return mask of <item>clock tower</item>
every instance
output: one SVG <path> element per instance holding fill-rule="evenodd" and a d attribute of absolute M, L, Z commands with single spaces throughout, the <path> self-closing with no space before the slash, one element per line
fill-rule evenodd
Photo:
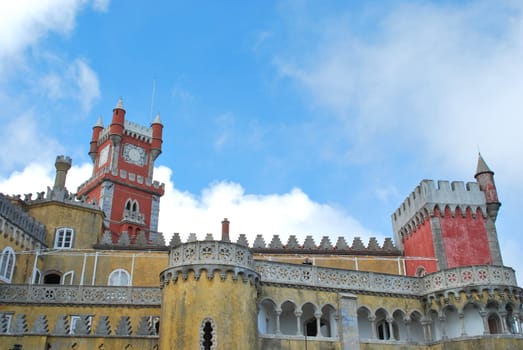
<path fill-rule="evenodd" d="M 132 244 L 140 233 L 144 233 L 149 244 L 156 242 L 157 235 L 160 197 L 164 194 L 164 185 L 153 180 L 154 162 L 161 153 L 163 125 L 158 114 L 149 128 L 125 120 L 126 113 L 121 98 L 113 110 L 112 120 L 109 126 L 104 128 L 101 117 L 93 128 L 89 154 L 94 164 L 91 178 L 79 186 L 77 195 L 98 203 L 105 215 L 105 228 L 111 232 L 113 243 L 117 243 L 123 233 L 127 233 Z"/>

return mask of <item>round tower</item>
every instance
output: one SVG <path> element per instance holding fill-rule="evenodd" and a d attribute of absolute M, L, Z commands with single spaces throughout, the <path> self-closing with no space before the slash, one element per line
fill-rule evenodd
<path fill-rule="evenodd" d="M 160 350 L 177 349 L 181 350 L 188 349 L 221 350 L 240 349 L 252 349 L 257 342 L 257 314 L 256 305 L 259 283 L 259 275 L 254 269 L 252 253 L 247 247 L 225 241 L 193 241 L 171 248 L 169 259 L 169 267 L 160 274 L 162 293 L 161 319 L 166 321 L 160 323 Z"/>
<path fill-rule="evenodd" d="M 97 122 L 93 127 L 92 136 L 90 143 L 89 155 L 91 158 L 94 163 L 98 154 L 98 142 L 99 136 L 102 130 L 103 130 L 103 126 L 102 117 L 100 116 Z"/>
<path fill-rule="evenodd" d="M 475 176 L 477 182 L 480 188 L 484 193 L 487 206 L 487 213 L 492 220 L 495 221 L 497 217 L 498 212 L 501 205 L 498 198 L 497 191 L 494 180 L 494 173 L 488 166 L 481 155 L 479 153 L 477 168 Z"/>

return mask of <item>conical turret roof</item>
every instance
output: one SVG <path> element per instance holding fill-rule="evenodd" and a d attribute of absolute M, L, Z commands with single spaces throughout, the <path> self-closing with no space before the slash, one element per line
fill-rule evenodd
<path fill-rule="evenodd" d="M 481 153 L 478 153 L 478 160 L 476 174 L 477 175 L 488 172 L 493 173 L 488 166 L 481 155 Z"/>

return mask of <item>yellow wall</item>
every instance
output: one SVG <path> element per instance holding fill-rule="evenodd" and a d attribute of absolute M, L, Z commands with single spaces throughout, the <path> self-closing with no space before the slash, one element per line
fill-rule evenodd
<path fill-rule="evenodd" d="M 367 271 L 391 274 L 404 274 L 404 270 L 403 261 L 397 257 L 379 256 L 345 255 L 313 254 L 270 254 L 254 253 L 254 260 L 265 260 L 286 263 L 299 264 L 303 264 L 306 259 L 316 266 L 355 270 Z"/>
<path fill-rule="evenodd" d="M 75 205 L 52 201 L 35 204 L 27 207 L 28 213 L 46 226 L 47 231 L 46 243 L 50 249 L 54 245 L 55 229 L 63 227 L 71 227 L 75 229 L 74 246 L 75 249 L 88 249 L 97 243 L 98 239 L 101 235 L 103 226 L 103 213 L 100 209 L 88 208 L 79 205 Z"/>
<path fill-rule="evenodd" d="M 195 279 L 193 271 L 185 281 L 180 276 L 177 282 L 172 281 L 162 289 L 162 307 L 160 329 L 160 350 L 183 349 L 199 349 L 200 339 L 200 327 L 204 318 L 211 317 L 216 323 L 216 350 L 251 349 L 255 346 L 257 339 L 256 321 L 257 317 L 256 304 L 257 290 L 250 282 L 244 282 L 241 277 L 234 281 L 230 272 L 223 281 L 216 272 L 213 279 L 208 279 L 206 271 L 203 271 L 199 279 Z"/>

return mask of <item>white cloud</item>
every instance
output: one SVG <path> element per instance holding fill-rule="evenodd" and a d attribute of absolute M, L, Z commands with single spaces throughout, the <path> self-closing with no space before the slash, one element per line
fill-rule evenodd
<path fill-rule="evenodd" d="M 326 204 L 314 202 L 300 189 L 294 188 L 287 193 L 266 195 L 246 194 L 241 185 L 229 182 L 218 182 L 211 184 L 198 195 L 182 191 L 174 187 L 171 176 L 173 171 L 163 165 L 155 169 L 155 179 L 165 184 L 165 194 L 161 200 L 160 220 L 159 231 L 163 232 L 168 244 L 173 233 L 178 231 L 184 240 L 191 233 L 196 233 L 199 239 L 203 239 L 207 233 L 212 233 L 215 239 L 219 239 L 221 234 L 221 221 L 227 217 L 231 222 L 231 239 L 236 241 L 240 233 L 245 233 L 251 245 L 257 234 L 263 235 L 266 243 L 270 243 L 273 235 L 278 234 L 285 244 L 289 235 L 295 234 L 302 243 L 306 235 L 312 235 L 318 245 L 323 236 L 329 236 L 332 244 L 336 243 L 338 236 L 344 236 L 350 245 L 355 236 L 361 237 L 366 244 L 373 234 L 344 211 Z M 37 162 L 33 162 L 19 172 L 15 171 L 5 178 L 0 177 L 0 192 L 7 194 L 22 194 L 46 191 L 47 187 L 53 187 L 55 171 L 52 166 Z M 77 187 L 91 176 L 92 165 L 87 163 L 75 165 L 73 160 L 73 165 L 67 175 L 66 186 L 70 192 L 76 192 Z M 383 242 L 384 236 L 378 236 L 378 240 Z"/>
<path fill-rule="evenodd" d="M 376 161 L 378 157 L 399 148 L 403 152 L 419 152 L 426 159 L 443 160 L 436 166 L 462 170 L 463 174 L 470 173 L 470 160 L 479 146 L 489 161 L 497 165 L 496 169 L 509 177 L 512 185 L 522 187 L 518 176 L 523 170 L 523 162 L 514 163 L 523 144 L 520 132 L 523 128 L 523 59 L 523 13 L 518 5 L 493 6 L 480 2 L 448 8 L 443 5 L 409 5 L 396 7 L 376 24 L 375 32 L 364 37 L 352 27 L 352 18 L 346 13 L 309 24 L 318 38 L 302 57 L 298 52 L 282 52 L 275 60 L 279 73 L 297 83 L 316 105 L 331 111 L 342 122 L 351 144 L 347 157 L 354 161 Z"/>
<path fill-rule="evenodd" d="M 174 188 L 171 178 L 172 171 L 164 166 L 155 169 L 155 178 L 167 184 L 165 194 L 161 201 L 160 222 L 160 228 L 168 242 L 173 232 L 178 232 L 185 240 L 189 233 L 196 233 L 199 239 L 203 239 L 207 233 L 213 233 L 215 239 L 219 239 L 221 232 L 221 221 L 227 217 L 231 222 L 231 239 L 235 241 L 240 233 L 244 233 L 252 245 L 257 234 L 263 235 L 266 243 L 270 243 L 273 235 L 278 234 L 283 242 L 287 241 L 289 235 L 295 234 L 302 243 L 306 235 L 313 235 L 318 245 L 323 235 L 331 237 L 331 243 L 335 244 L 338 236 L 344 236 L 349 244 L 356 235 L 367 241 L 373 234 L 345 212 L 329 205 L 315 202 L 308 197 L 302 190 L 295 188 L 284 194 L 272 194 L 266 195 L 246 194 L 244 190 L 240 184 L 229 182 L 218 182 L 211 184 L 198 195 L 184 192 Z M 381 241 L 385 238 L 379 237 Z"/>

